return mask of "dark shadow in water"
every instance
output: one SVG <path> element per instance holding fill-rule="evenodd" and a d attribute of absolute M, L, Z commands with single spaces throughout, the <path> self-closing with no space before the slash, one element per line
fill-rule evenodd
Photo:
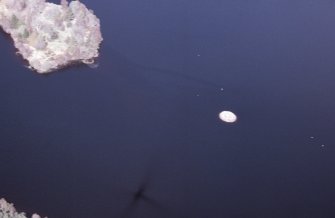
<path fill-rule="evenodd" d="M 147 177 L 140 185 L 134 193 L 132 194 L 130 203 L 126 207 L 121 215 L 121 218 L 128 218 L 133 217 L 142 202 L 143 203 L 148 204 L 151 208 L 156 210 L 161 214 L 163 214 L 168 217 L 174 217 L 176 216 L 172 216 L 171 210 L 170 210 L 149 194 L 150 190 L 150 181 L 151 183 L 150 177 Z"/>

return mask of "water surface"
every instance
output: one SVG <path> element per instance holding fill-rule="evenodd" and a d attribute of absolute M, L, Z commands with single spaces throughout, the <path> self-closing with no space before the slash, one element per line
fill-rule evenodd
<path fill-rule="evenodd" d="M 335 216 L 334 134 L 335 120 L 334 82 L 335 78 L 335 1 L 237 1 L 221 0 L 203 1 L 197 0 L 91 1 L 82 1 L 100 17 L 104 39 L 98 68 L 94 69 L 84 66 L 74 66 L 46 76 L 36 74 L 25 67 L 26 63 L 17 56 L 11 41 L 5 34 L 1 34 L 0 126 L 0 195 L 15 203 L 19 209 L 28 213 L 37 212 L 50 218 L 136 217 L 140 218 L 159 217 L 221 218 L 310 217 L 330 218 Z M 222 110 L 230 110 L 237 114 L 239 120 L 233 124 L 224 123 L 217 117 Z"/>

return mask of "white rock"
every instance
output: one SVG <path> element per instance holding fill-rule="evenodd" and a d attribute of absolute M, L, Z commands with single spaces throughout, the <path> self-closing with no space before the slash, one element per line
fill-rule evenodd
<path fill-rule="evenodd" d="M 15 46 L 24 59 L 28 60 L 31 67 L 40 73 L 46 73 L 55 70 L 72 62 L 80 61 L 89 62 L 98 56 L 98 51 L 102 38 L 100 28 L 100 21 L 96 16 L 79 1 L 71 1 L 69 5 L 66 0 L 62 0 L 60 5 L 49 3 L 44 0 L 0 0 L 0 25 L 4 30 L 12 36 Z"/>
<path fill-rule="evenodd" d="M 17 212 L 12 203 L 8 203 L 4 198 L 0 199 L 0 218 L 29 218 L 24 214 L 26 213 L 21 213 Z M 42 218 L 38 215 L 33 213 L 32 218 Z"/>
<path fill-rule="evenodd" d="M 219 117 L 222 121 L 230 123 L 236 122 L 237 118 L 237 117 L 233 112 L 229 111 L 222 111 L 219 115 Z"/>

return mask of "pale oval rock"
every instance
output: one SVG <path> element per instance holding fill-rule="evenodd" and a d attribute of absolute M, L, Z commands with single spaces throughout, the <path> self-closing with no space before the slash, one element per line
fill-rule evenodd
<path fill-rule="evenodd" d="M 237 117 L 233 112 L 229 111 L 223 111 L 219 114 L 219 118 L 223 121 L 229 123 L 233 123 L 237 121 Z"/>

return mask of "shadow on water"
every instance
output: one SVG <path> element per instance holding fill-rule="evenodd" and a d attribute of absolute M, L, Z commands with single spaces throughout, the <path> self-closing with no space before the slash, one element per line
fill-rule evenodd
<path fill-rule="evenodd" d="M 123 218 L 129 218 L 133 217 L 142 202 L 143 203 L 148 204 L 151 208 L 157 210 L 160 214 L 164 214 L 164 216 L 169 217 L 173 217 L 170 210 L 164 205 L 162 204 L 157 200 L 149 194 L 150 190 L 150 182 L 151 181 L 147 180 L 142 183 L 132 195 L 131 197 L 132 197 L 129 204 L 124 210 L 120 217 Z"/>

